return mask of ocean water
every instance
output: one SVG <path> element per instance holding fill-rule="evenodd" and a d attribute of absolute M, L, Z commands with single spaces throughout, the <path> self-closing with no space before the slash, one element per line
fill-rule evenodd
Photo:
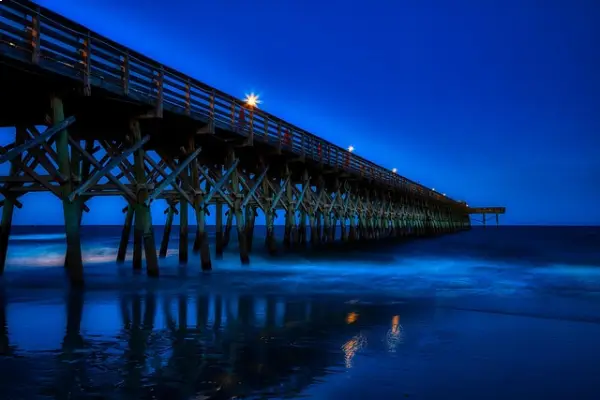
<path fill-rule="evenodd" d="M 82 233 L 87 284 L 83 291 L 70 290 L 64 279 L 64 237 L 61 227 L 17 227 L 11 240 L 6 271 L 0 282 L 0 399 L 268 399 L 291 398 L 334 399 L 600 399 L 600 228 L 506 227 L 502 226 L 386 245 L 342 247 L 321 251 L 294 251 L 272 257 L 262 251 L 264 232 L 258 226 L 250 266 L 240 266 L 234 240 L 221 260 L 213 258 L 213 272 L 201 273 L 198 256 L 190 252 L 188 265 L 178 265 L 176 228 L 174 229 L 167 258 L 161 261 L 161 278 L 152 279 L 132 271 L 130 258 L 122 266 L 115 263 L 120 227 L 85 227 Z M 156 227 L 157 243 L 163 231 Z"/>

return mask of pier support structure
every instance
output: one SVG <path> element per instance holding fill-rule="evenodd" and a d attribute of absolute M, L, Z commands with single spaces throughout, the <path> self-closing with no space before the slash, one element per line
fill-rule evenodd
<path fill-rule="evenodd" d="M 121 140 L 85 135 L 85 128 L 77 129 L 75 116 L 65 117 L 61 99 L 53 97 L 50 111 L 53 117 L 42 134 L 33 127 L 15 127 L 15 141 L 1 149 L 0 163 L 10 162 L 10 175 L 1 177 L 2 215 L 0 273 L 4 271 L 13 209 L 20 206 L 19 197 L 30 192 L 49 191 L 62 201 L 67 241 L 66 267 L 69 278 L 75 284 L 83 283 L 83 262 L 79 230 L 82 212 L 90 212 L 85 202 L 95 196 L 120 196 L 126 201 L 124 224 L 119 248 L 116 257 L 119 262 L 125 261 L 130 237 L 133 230 L 133 247 L 132 262 L 134 270 L 140 270 L 145 258 L 146 274 L 154 277 L 159 275 L 159 259 L 167 256 L 174 217 L 179 214 L 179 259 L 182 264 L 188 261 L 189 209 L 193 210 L 197 229 L 194 248 L 200 252 L 200 270 L 207 271 L 213 268 L 205 221 L 209 206 L 215 206 L 217 226 L 216 255 L 220 256 L 230 242 L 229 237 L 234 221 L 241 264 L 249 263 L 257 214 L 264 215 L 266 227 L 265 244 L 271 254 L 276 254 L 278 245 L 274 233 L 275 220 L 279 215 L 284 217 L 283 247 L 288 249 L 307 242 L 308 235 L 313 246 L 342 241 L 366 241 L 396 237 L 421 237 L 467 229 L 471 224 L 464 209 L 426 200 L 415 194 L 368 186 L 368 182 L 362 182 L 332 174 L 330 170 L 311 170 L 270 158 L 268 153 L 257 151 L 261 159 L 250 162 L 255 157 L 248 146 L 230 145 L 219 155 L 209 154 L 205 156 L 202 146 L 197 144 L 197 135 L 182 135 L 182 146 L 170 149 L 156 146 L 160 141 L 152 127 L 154 118 L 129 118 Z M 156 200 L 163 200 L 167 203 L 164 233 L 157 250 L 152 226 L 151 207 Z M 223 227 L 223 211 L 227 221 Z"/>
<path fill-rule="evenodd" d="M 473 220 L 474 222 L 478 222 L 485 228 L 486 228 L 488 220 L 495 217 L 496 228 L 499 226 L 499 215 L 505 214 L 506 210 L 504 207 L 469 207 L 468 212 L 467 219 L 469 215 L 481 215 L 480 219 Z"/>
<path fill-rule="evenodd" d="M 221 257 L 226 247 L 237 246 L 241 264 L 248 264 L 257 242 L 254 238 L 257 216 L 263 216 L 267 227 L 265 243 L 271 254 L 309 244 L 315 247 L 329 245 L 337 241 L 362 242 L 393 238 L 423 237 L 469 229 L 470 223 L 468 207 L 341 148 L 295 126 L 116 43 L 111 43 L 105 38 L 29 1 L 5 1 L 1 7 L 8 17 L 0 21 L 0 128 L 14 128 L 14 141 L 0 147 L 0 164 L 11 165 L 0 179 L 0 275 L 4 272 L 14 209 L 22 208 L 21 196 L 33 192 L 49 192 L 61 202 L 67 243 L 64 265 L 71 283 L 82 285 L 85 259 L 81 246 L 80 225 L 89 211 L 90 198 L 113 195 L 123 199 L 124 224 L 116 258 L 120 263 L 129 258 L 128 243 L 133 235 L 131 260 L 134 271 L 141 271 L 145 262 L 147 276 L 159 277 L 159 258 L 168 257 L 175 216 L 179 215 L 179 260 L 182 265 L 189 261 L 190 216 L 196 225 L 192 251 L 199 254 L 200 271 L 213 269 L 206 225 L 210 207 L 215 209 L 216 231 L 215 256 Z M 166 226 L 158 250 L 154 236 L 151 208 L 166 206 Z M 274 223 L 285 223 L 282 247 L 275 239 Z"/>

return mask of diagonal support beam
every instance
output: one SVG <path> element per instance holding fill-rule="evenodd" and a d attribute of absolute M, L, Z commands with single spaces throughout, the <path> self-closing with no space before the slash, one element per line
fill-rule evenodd
<path fill-rule="evenodd" d="M 43 168 L 60 183 L 64 183 L 68 178 L 61 173 L 51 162 L 51 158 L 55 158 L 52 160 L 58 165 L 57 157 L 58 156 L 54 157 L 56 154 L 52 148 L 49 144 L 49 141 L 45 141 L 40 145 L 43 150 L 40 150 L 40 147 L 34 147 L 29 149 L 29 153 L 32 154 Z M 26 131 L 28 135 L 32 135 L 34 139 L 41 134 L 33 127 L 29 127 Z"/>
<path fill-rule="evenodd" d="M 11 200 L 18 209 L 21 209 L 23 206 L 23 204 L 17 200 L 16 196 L 15 198 L 12 198 Z M 0 194 L 1 194 L 6 198 L 8 198 L 7 193 L 9 192 L 4 188 L 0 188 Z M 1 200 L 0 205 L 1 207 L 4 203 L 4 201 L 2 201 Z"/>
<path fill-rule="evenodd" d="M 222 187 L 226 182 L 229 177 L 236 169 L 240 159 L 236 159 L 229 168 L 219 181 L 215 183 L 213 179 L 201 168 L 199 170 L 204 176 L 211 185 L 212 189 L 207 195 L 204 199 L 202 206 L 209 203 L 212 198 L 217 192 L 221 194 L 224 199 L 230 203 L 230 198 L 229 200 L 222 191 Z"/>
<path fill-rule="evenodd" d="M 176 169 L 176 164 L 173 158 L 167 153 L 156 148 L 156 152 L 164 163 L 164 165 L 172 171 Z M 185 191 L 193 192 L 195 189 L 195 185 L 191 181 L 190 177 L 185 174 L 181 174 L 178 178 L 181 187 L 185 187 Z M 146 160 L 154 169 L 156 164 L 156 162 L 151 163 L 149 162 L 153 160 L 149 156 Z"/>
<path fill-rule="evenodd" d="M 101 164 L 92 156 L 83 149 L 76 141 L 69 137 L 69 142 L 74 149 L 75 149 L 95 167 L 98 171 L 102 169 Z M 110 173 L 105 173 L 106 177 L 114 184 L 132 201 L 136 200 L 134 193 Z M 84 209 L 86 207 L 84 204 Z"/>
<path fill-rule="evenodd" d="M 62 199 L 62 195 L 58 186 L 54 186 L 49 183 L 50 180 L 48 176 L 41 176 L 34 171 L 30 166 L 24 165 L 22 161 L 19 161 L 20 167 L 23 172 L 31 177 L 35 181 L 37 182 L 46 189 L 60 199 Z M 88 208 L 86 212 L 90 210 Z M 26 188 L 30 189 L 31 187 Z"/>
<path fill-rule="evenodd" d="M 163 180 L 148 197 L 145 202 L 147 206 L 168 186 L 172 184 L 172 183 L 183 171 L 193 160 L 195 160 L 202 150 L 202 148 L 200 147 L 193 152 L 184 160 L 180 163 L 170 175 L 163 179 Z"/>
<path fill-rule="evenodd" d="M 249 176 L 244 174 L 239 171 L 238 172 L 240 178 L 240 182 L 242 186 L 242 189 L 246 191 L 255 201 L 258 204 L 258 208 L 263 209 L 264 209 L 262 201 L 262 196 L 255 191 L 251 196 L 249 193 L 252 189 L 250 186 L 248 182 L 252 183 L 253 181 Z M 255 174 L 254 179 L 258 179 L 258 175 Z M 261 178 L 263 182 L 265 181 L 264 177 Z"/>
<path fill-rule="evenodd" d="M 274 211 L 280 201 L 282 196 L 286 189 L 288 183 L 290 179 L 290 176 L 288 176 L 285 181 L 283 185 L 281 185 L 274 198 L 271 207 L 271 211 Z"/>
<path fill-rule="evenodd" d="M 39 145 L 43 142 L 50 138 L 57 133 L 62 131 L 75 122 L 75 118 L 76 117 L 72 116 L 47 129 L 44 133 L 29 141 L 13 148 L 0 157 L 0 164 L 10 161 L 25 151 Z"/>
<path fill-rule="evenodd" d="M 314 211 L 321 210 L 319 211 L 324 211 L 324 209 L 321 205 L 322 198 L 325 191 L 318 188 L 317 187 L 318 193 L 318 194 L 315 201 L 313 205 L 314 207 Z"/>
<path fill-rule="evenodd" d="M 333 193 L 331 198 L 330 199 L 331 202 L 329 207 L 328 212 L 331 213 L 334 207 L 338 203 L 340 195 L 339 189 L 336 193 Z"/>
<path fill-rule="evenodd" d="M 75 198 L 85 192 L 103 177 L 107 175 L 113 169 L 122 162 L 122 160 L 126 158 L 141 147 L 150 140 L 150 136 L 145 136 L 143 139 L 136 143 L 131 147 L 121 153 L 121 154 L 114 157 L 103 167 L 95 172 L 88 180 L 73 191 L 69 196 L 69 201 L 73 202 Z"/>
<path fill-rule="evenodd" d="M 165 180 L 169 176 L 158 163 L 157 163 L 150 157 L 145 155 L 145 161 L 161 175 Z M 177 179 L 175 182 L 171 182 L 171 186 L 175 189 L 184 200 L 191 204 L 193 202 L 181 186 L 177 183 Z M 182 178 L 186 178 L 184 174 L 184 176 L 179 176 L 180 180 L 182 185 L 187 183 L 187 179 L 181 179 Z M 164 162 L 164 165 L 174 170 L 171 163 Z"/>
<path fill-rule="evenodd" d="M 255 193 L 259 186 L 260 186 L 268 171 L 269 167 L 267 166 L 264 170 L 262 174 L 256 180 L 254 184 L 247 195 L 242 202 L 241 206 L 246 207 L 249 201 L 250 201 L 253 197 L 260 206 L 261 203 Z"/>
<path fill-rule="evenodd" d="M 295 211 L 296 213 L 301 205 L 305 211 L 308 212 L 304 203 L 304 198 L 307 191 L 310 186 L 311 185 L 304 185 L 302 190 L 300 194 L 297 199 L 297 201 L 295 207 Z"/>
<path fill-rule="evenodd" d="M 124 177 L 132 184 L 137 184 L 134 175 L 133 166 L 126 158 L 121 161 L 123 162 L 117 166 L 122 171 L 118 175 L 116 179 L 120 179 Z M 101 146 L 106 152 L 105 158 L 107 155 L 109 159 L 121 153 L 125 147 L 125 143 L 119 143 L 118 145 L 106 140 L 104 140 L 99 142 Z"/>

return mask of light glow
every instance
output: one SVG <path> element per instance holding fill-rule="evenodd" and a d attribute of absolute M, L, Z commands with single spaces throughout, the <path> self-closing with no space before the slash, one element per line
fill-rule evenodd
<path fill-rule="evenodd" d="M 246 96 L 244 100 L 247 106 L 252 107 L 258 108 L 258 105 L 262 103 L 263 102 L 259 99 L 259 95 L 252 93 L 244 95 Z"/>
<path fill-rule="evenodd" d="M 346 322 L 347 324 L 351 324 L 357 321 L 359 314 L 354 312 L 349 312 L 346 318 Z"/>
<path fill-rule="evenodd" d="M 347 150 L 350 152 L 353 152 L 355 148 L 353 147 L 355 146 L 350 145 Z"/>

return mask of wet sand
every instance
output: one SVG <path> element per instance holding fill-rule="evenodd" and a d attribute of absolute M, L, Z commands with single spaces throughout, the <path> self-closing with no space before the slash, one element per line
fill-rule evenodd
<path fill-rule="evenodd" d="M 580 238 L 590 233 L 556 233 L 558 243 L 547 250 L 548 234 L 501 230 L 483 234 L 474 232 L 377 249 L 376 253 L 360 250 L 340 253 L 284 255 L 276 259 L 255 251 L 251 267 L 241 267 L 233 249 L 215 262 L 215 271 L 202 275 L 195 255 L 186 267 L 178 266 L 175 251 L 164 261 L 159 281 L 132 273 L 130 263 L 120 266 L 112 262 L 119 230 L 91 234 L 85 242 L 87 287 L 82 291 L 70 291 L 65 283 L 60 257 L 63 247 L 60 236 L 31 238 L 27 232 L 12 243 L 12 262 L 0 282 L 0 391 L 3 399 L 55 398 L 142 399 L 318 398 L 511 399 L 561 398 L 598 399 L 600 392 L 600 273 L 595 265 L 597 254 L 591 243 L 585 248 Z M 18 257 L 28 257 L 28 264 Z"/>

